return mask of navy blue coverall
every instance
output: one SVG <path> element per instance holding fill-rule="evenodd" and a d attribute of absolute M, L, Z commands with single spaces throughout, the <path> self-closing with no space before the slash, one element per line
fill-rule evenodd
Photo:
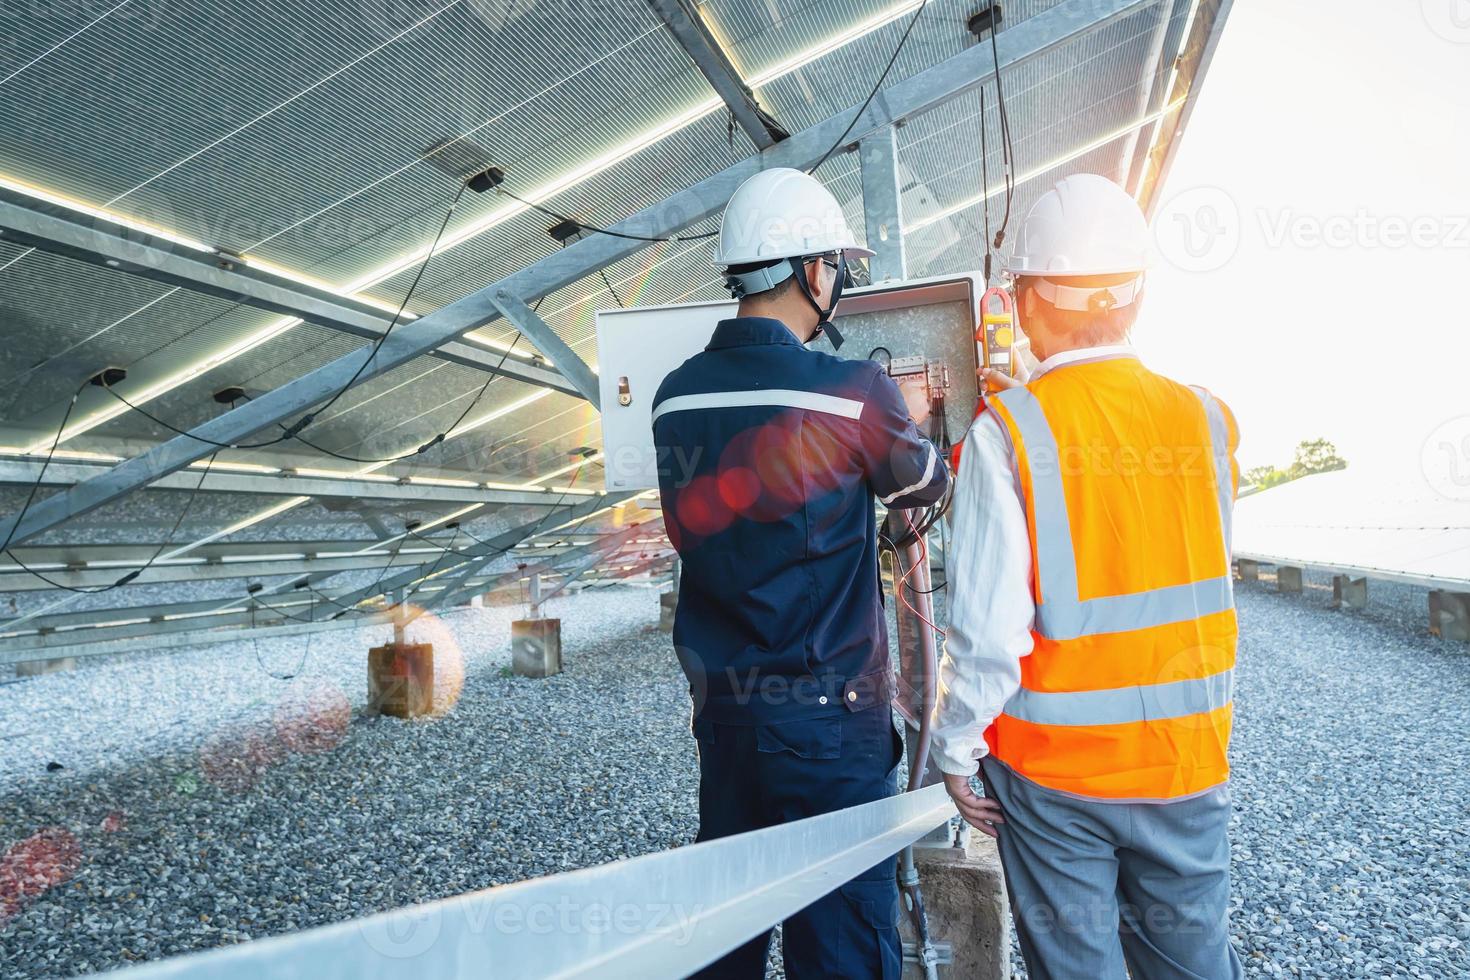
<path fill-rule="evenodd" d="M 934 447 L 917 432 L 894 380 L 873 360 L 844 360 L 805 348 L 779 319 L 744 317 L 721 321 L 707 347 L 669 375 L 654 397 L 653 424 L 666 528 L 683 562 L 673 640 L 694 699 L 692 728 L 700 754 L 700 841 L 754 830 L 892 796 L 902 747 L 889 707 L 893 685 L 878 571 L 874 497 L 897 509 L 938 501 L 950 480 Z M 782 935 L 787 976 L 793 979 L 898 977 L 901 965 L 894 859 L 889 858 L 787 920 Z M 769 937 L 766 933 L 696 975 L 754 980 L 763 977 Z"/>

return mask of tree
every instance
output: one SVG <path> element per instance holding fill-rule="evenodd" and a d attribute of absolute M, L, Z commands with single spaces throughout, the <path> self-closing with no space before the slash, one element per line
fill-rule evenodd
<path fill-rule="evenodd" d="M 1291 479 L 1310 474 L 1339 470 L 1347 468 L 1347 461 L 1339 456 L 1335 447 L 1329 440 L 1319 438 L 1314 440 L 1305 440 L 1297 445 L 1294 461 L 1288 471 Z"/>
<path fill-rule="evenodd" d="M 1345 469 L 1348 464 L 1338 453 L 1335 447 L 1328 439 L 1319 439 L 1301 441 L 1296 448 L 1293 462 L 1285 469 L 1270 465 L 1257 466 L 1245 472 L 1245 481 L 1263 490 L 1311 474 Z"/>

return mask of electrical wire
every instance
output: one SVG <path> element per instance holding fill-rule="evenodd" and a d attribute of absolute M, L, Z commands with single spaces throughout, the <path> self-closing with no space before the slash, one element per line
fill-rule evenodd
<path fill-rule="evenodd" d="M 456 192 L 433 240 L 417 270 L 415 275 L 387 328 L 375 341 L 370 354 L 347 381 L 325 404 L 304 416 L 287 429 L 288 437 L 297 434 L 313 422 L 318 415 L 331 407 L 353 386 L 376 357 L 397 324 L 422 279 L 451 219 L 456 212 L 465 192 L 468 188 L 468 182 L 462 182 Z"/>
<path fill-rule="evenodd" d="M 500 376 L 499 371 L 523 335 L 517 330 L 512 341 L 505 349 L 496 365 L 480 388 L 475 397 L 453 422 L 434 437 L 414 450 L 400 455 L 381 458 L 361 457 L 327 448 L 296 434 L 293 439 L 324 455 L 344 461 L 365 464 L 394 463 L 422 455 L 443 442 L 468 416 L 479 403 L 491 383 Z M 277 423 L 284 431 L 288 427 Z"/>
<path fill-rule="evenodd" d="M 985 94 L 983 85 L 980 90 L 979 118 L 981 146 L 982 193 L 981 200 L 984 224 L 984 249 L 983 270 L 986 288 L 991 287 L 993 256 L 991 217 L 989 203 L 988 148 L 987 123 L 985 108 Z"/>
<path fill-rule="evenodd" d="M 273 679 L 283 681 L 291 680 L 300 675 L 310 654 L 312 647 L 312 634 L 307 632 L 303 650 L 296 667 L 291 673 L 277 674 L 266 667 L 260 655 L 258 638 L 256 634 L 255 604 L 251 603 L 250 612 L 251 634 L 254 658 L 260 670 Z M 309 617 L 305 622 L 314 622 L 314 613 L 315 601 L 313 597 Z M 302 623 L 302 620 L 298 617 L 276 610 L 278 614 Z M 267 608 L 275 609 L 267 604 Z"/>
<path fill-rule="evenodd" d="M 48 450 L 25 502 L 10 529 L 0 550 L 23 570 L 51 587 L 74 594 L 95 595 L 106 593 L 130 583 L 151 567 L 169 547 L 188 514 L 212 467 L 218 454 L 217 450 L 209 456 L 208 462 L 163 541 L 143 565 L 126 572 L 109 585 L 92 588 L 79 588 L 65 584 L 28 565 L 10 549 L 15 530 L 22 522 L 32 504 L 46 472 L 54 458 L 63 431 L 82 390 L 91 383 L 91 379 L 80 386 L 72 396 L 52 444 Z"/>
<path fill-rule="evenodd" d="M 358 380 L 374 360 L 400 320 L 409 302 L 421 281 L 450 221 L 457 210 L 468 184 L 462 182 L 451 203 L 431 244 L 387 327 L 375 340 L 368 356 L 343 386 L 337 389 L 324 404 L 289 425 L 277 423 L 283 434 L 271 440 L 257 443 L 226 443 L 217 441 L 180 428 L 156 416 L 132 402 L 105 382 L 101 385 L 128 408 L 166 429 L 219 449 L 257 449 L 270 447 L 295 438 L 341 398 Z M 385 460 L 349 460 L 359 462 L 391 462 L 424 452 L 445 438 L 442 432 L 436 439 L 422 445 L 413 453 Z M 311 443 L 300 440 L 327 455 L 337 455 Z M 62 430 L 58 429 L 58 443 Z"/>
<path fill-rule="evenodd" d="M 873 102 L 904 48 L 915 26 L 927 7 L 928 0 L 923 0 L 914 15 L 909 21 L 893 53 L 869 94 L 857 111 L 839 138 L 806 173 L 810 175 L 815 173 L 838 149 L 842 147 L 859 120 Z"/>
<path fill-rule="evenodd" d="M 22 523 L 30 508 L 59 445 L 60 440 L 82 391 L 90 381 L 87 381 L 78 386 L 68 403 L 53 441 L 46 454 L 36 478 L 32 484 L 22 508 L 8 530 L 3 545 L 0 545 L 0 551 L 6 551 L 14 539 L 15 531 Z"/>
<path fill-rule="evenodd" d="M 1002 246 L 1010 223 L 1015 186 L 1015 168 L 1014 149 L 1003 89 L 996 37 L 998 21 L 992 27 L 990 33 L 998 107 L 1003 145 L 1004 176 L 1006 191 L 1004 216 L 995 239 L 995 248 L 997 252 Z"/>
<path fill-rule="evenodd" d="M 626 240 L 651 243 L 675 243 L 703 241 L 717 236 L 719 231 L 690 235 L 680 235 L 660 237 L 639 236 L 585 223 L 555 210 L 520 197 L 497 183 L 494 191 L 559 222 L 572 225 L 582 232 L 603 235 Z"/>

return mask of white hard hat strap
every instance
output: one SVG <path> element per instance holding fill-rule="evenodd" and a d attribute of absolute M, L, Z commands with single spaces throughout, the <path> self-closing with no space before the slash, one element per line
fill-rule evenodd
<path fill-rule="evenodd" d="M 727 272 L 724 280 L 733 297 L 737 299 L 766 292 L 795 275 L 795 268 L 788 262 L 778 262 L 775 264 L 739 274 Z"/>
<path fill-rule="evenodd" d="M 1117 308 L 1130 306 L 1141 297 L 1144 279 L 1140 276 L 1132 281 L 1106 287 L 1077 287 L 1064 285 L 1044 278 L 1037 278 L 1034 282 L 1035 293 L 1059 310 L 1102 312 Z"/>

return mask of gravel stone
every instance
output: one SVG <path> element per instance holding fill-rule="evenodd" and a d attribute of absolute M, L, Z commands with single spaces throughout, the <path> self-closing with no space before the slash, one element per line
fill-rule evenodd
<path fill-rule="evenodd" d="M 84 660 L 78 670 L 18 680 L 0 690 L 0 975 L 19 978 L 69 976 L 300 929 L 482 888 L 681 845 L 694 838 L 696 758 L 687 730 L 688 700 L 651 590 L 620 587 L 555 597 L 547 612 L 562 619 L 566 671 L 544 682 L 508 676 L 510 607 L 461 610 L 414 624 L 410 639 L 433 642 L 441 665 L 461 654 L 463 687 L 453 708 L 434 720 L 365 718 L 365 650 L 386 640 L 385 626 L 283 638 Z M 1366 612 L 1330 611 L 1330 581 L 1310 575 L 1303 596 L 1278 596 L 1271 577 L 1237 590 L 1242 625 L 1234 743 L 1234 940 L 1251 977 L 1470 977 L 1470 798 L 1466 714 L 1470 709 L 1470 647 L 1427 636 L 1424 590 L 1372 583 Z"/>

